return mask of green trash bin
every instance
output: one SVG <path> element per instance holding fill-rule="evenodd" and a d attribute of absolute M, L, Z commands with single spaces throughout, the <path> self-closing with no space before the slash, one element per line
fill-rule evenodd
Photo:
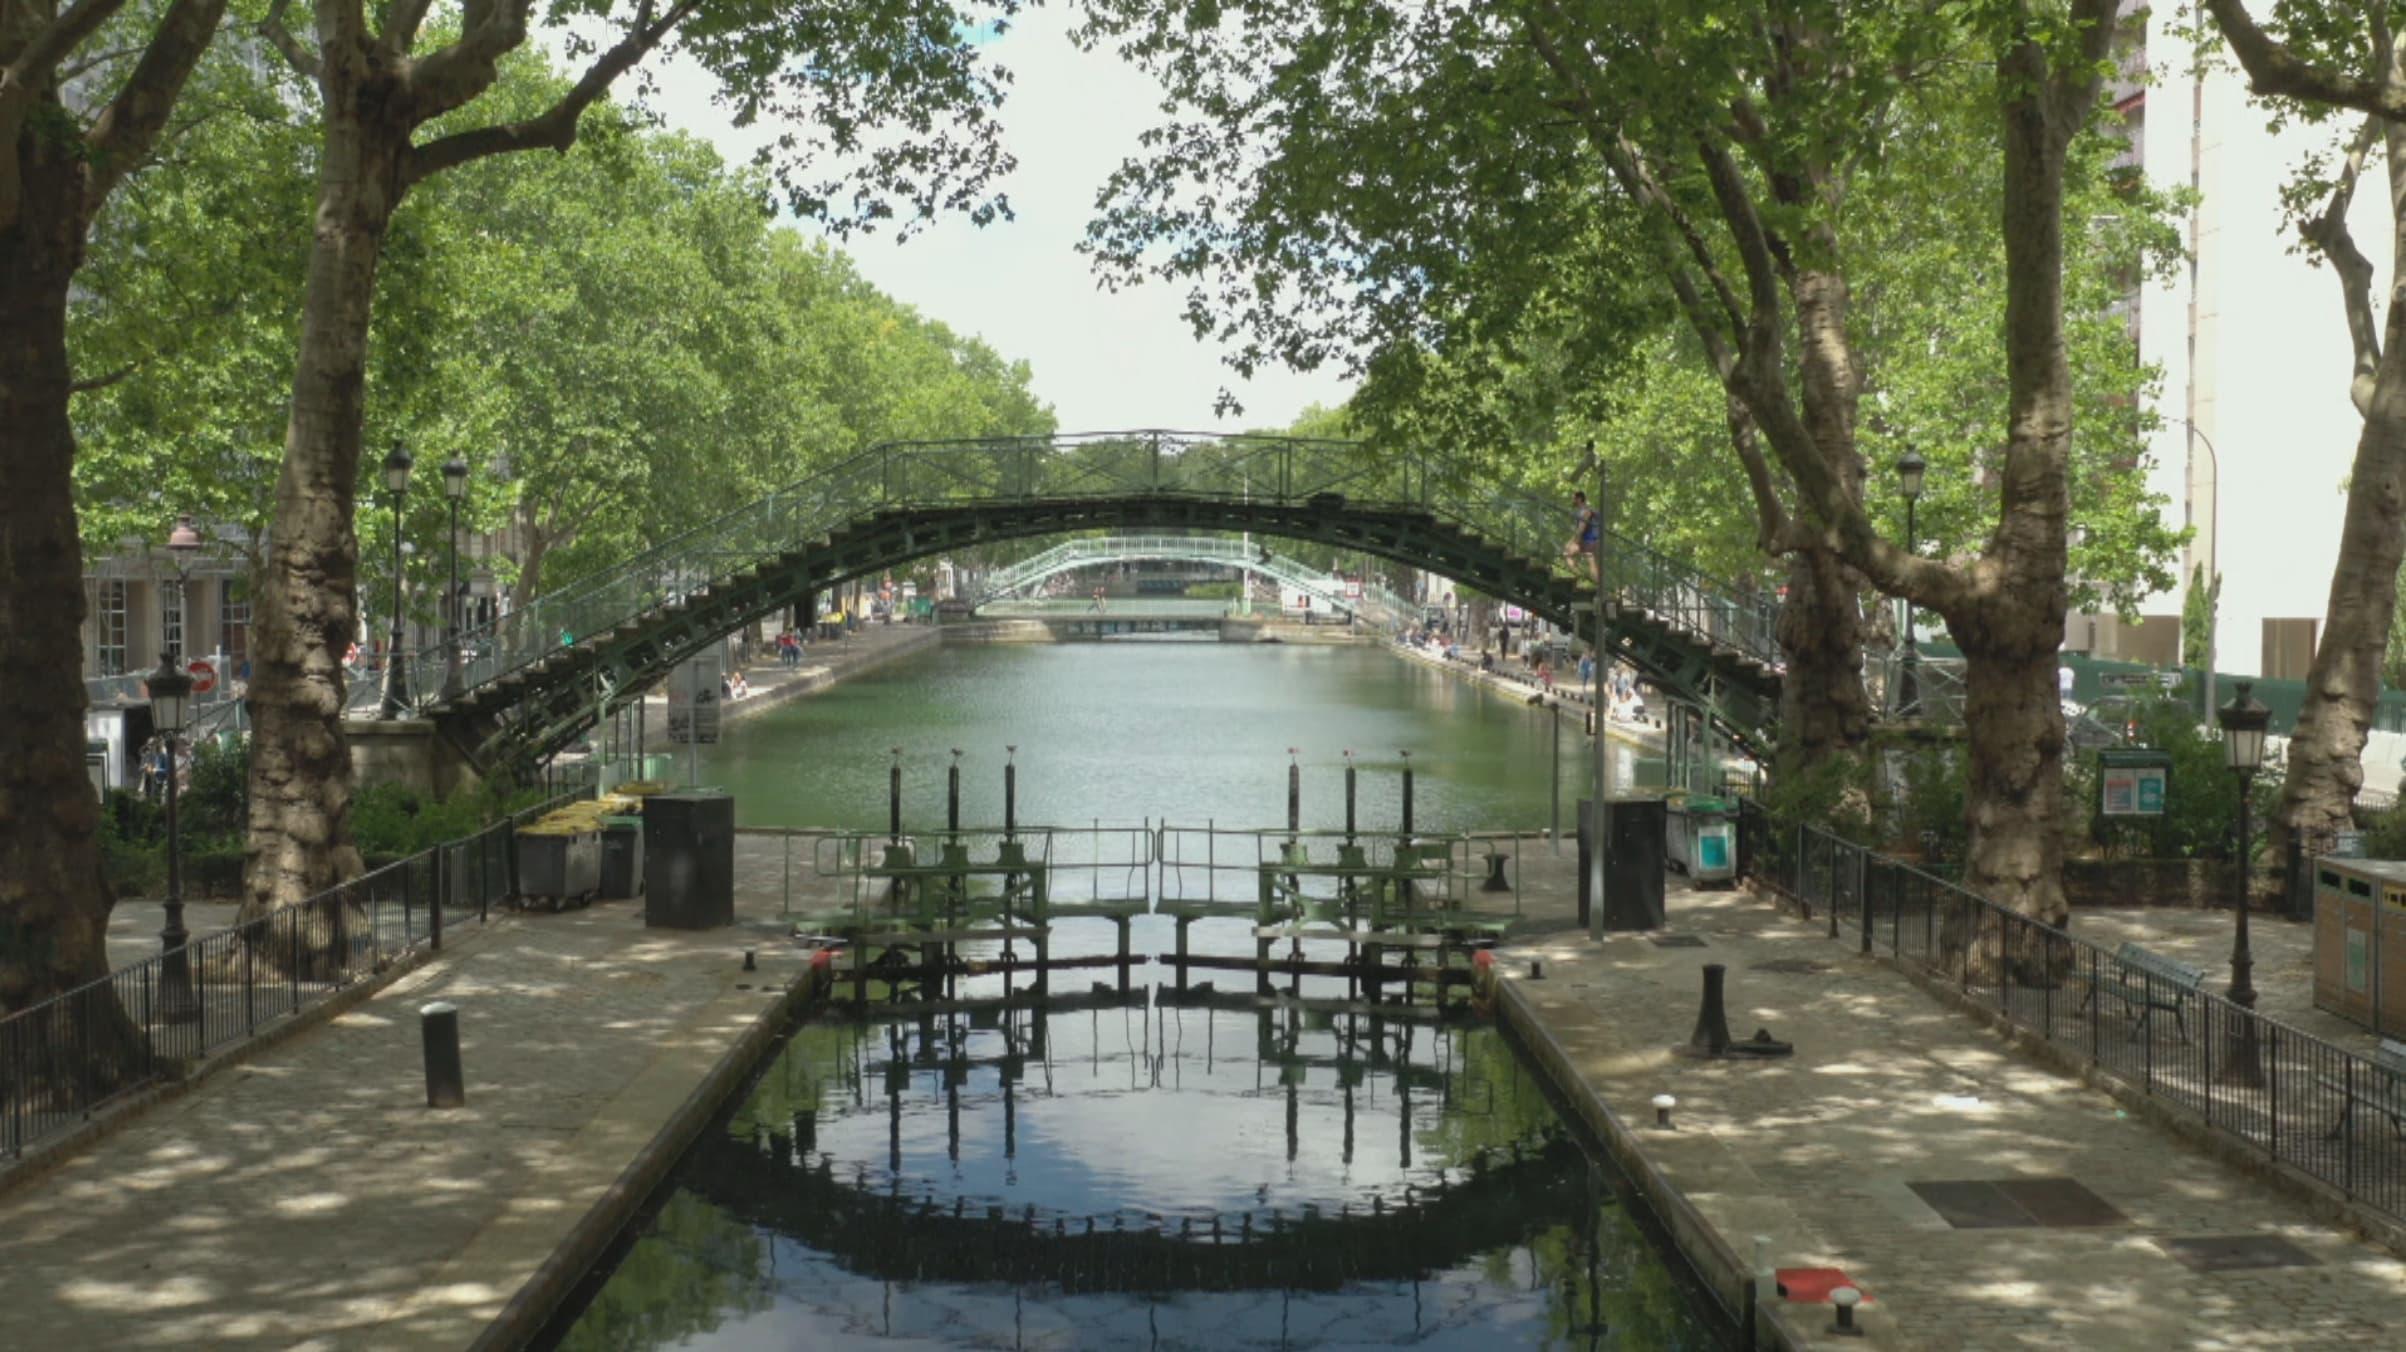
<path fill-rule="evenodd" d="M 610 899 L 630 899 L 642 895 L 644 879 L 643 821 L 639 815 L 607 816 L 602 821 L 602 855 L 598 895 Z"/>
<path fill-rule="evenodd" d="M 1671 859 L 1695 882 L 1733 882 L 1736 875 L 1736 828 L 1737 804 L 1727 799 L 1705 795 L 1693 795 L 1673 805 L 1669 819 L 1666 844 Z"/>

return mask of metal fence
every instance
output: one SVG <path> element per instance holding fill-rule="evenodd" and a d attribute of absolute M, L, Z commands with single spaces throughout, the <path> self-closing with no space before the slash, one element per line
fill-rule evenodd
<path fill-rule="evenodd" d="M 1814 826 L 1778 820 L 1750 802 L 1741 812 L 1741 869 L 1827 921 L 1833 939 L 1850 930 L 1862 953 L 1882 951 L 1958 986 L 2015 1026 L 2066 1050 L 2163 1105 L 2390 1216 L 2406 1218 L 2406 1080 L 2367 1057 L 2238 1006 L 2169 970 L 2156 972 L 2125 962 L 2117 953 L 2005 909 L 1968 890 Z"/>
<path fill-rule="evenodd" d="M 446 922 L 488 918 L 492 905 L 515 894 L 514 831 L 523 823 L 586 791 L 569 772 L 547 782 L 552 795 L 469 836 L 408 856 L 286 908 L 188 941 L 180 952 L 147 958 L 0 1020 L 0 1159 L 20 1158 L 27 1148 L 82 1122 L 112 1100 L 182 1073 L 185 1064 L 247 1040 L 355 983 L 382 972 L 406 952 L 439 944 Z"/>

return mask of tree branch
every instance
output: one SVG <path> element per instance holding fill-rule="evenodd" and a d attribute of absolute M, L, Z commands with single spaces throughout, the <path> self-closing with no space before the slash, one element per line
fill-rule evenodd
<path fill-rule="evenodd" d="M 2202 0 L 2249 78 L 2250 91 L 2262 97 L 2287 97 L 2394 118 L 2406 117 L 2406 93 L 2384 73 L 2371 76 L 2349 75 L 2321 68 L 2297 56 L 2288 46 L 2270 37 L 2257 25 L 2241 0 Z"/>
<path fill-rule="evenodd" d="M 2120 0 L 2073 0 L 2070 19 L 2081 30 L 2075 65 L 2055 69 L 2050 75 L 2049 122 L 2059 144 L 2067 144 L 2086 123 L 2101 84 L 2103 64 L 2110 59 Z"/>
<path fill-rule="evenodd" d="M 90 392 L 106 388 L 125 379 L 147 362 L 147 357 L 126 364 L 103 376 L 76 380 L 69 385 L 70 394 Z"/>
<path fill-rule="evenodd" d="M 480 158 L 538 148 L 565 150 L 574 143 L 582 113 L 607 92 L 613 82 L 660 44 L 675 27 L 696 10 L 701 0 L 683 0 L 655 22 L 643 22 L 652 11 L 647 0 L 634 27 L 616 44 L 596 59 L 576 84 L 551 107 L 532 119 L 460 131 L 411 148 L 404 170 L 404 183 L 413 184 L 443 171 Z"/>
<path fill-rule="evenodd" d="M 147 49 L 115 97 L 85 135 L 89 160 L 82 205 L 83 221 L 90 223 L 115 187 L 150 154 L 198 60 L 214 36 L 226 6 L 226 0 L 174 0 L 160 21 Z"/>
<path fill-rule="evenodd" d="M 0 96 L 13 98 L 49 80 L 58 65 L 122 7 L 123 0 L 77 0 L 67 10 L 36 31 L 26 41 L 15 59 L 0 69 Z"/>
<path fill-rule="evenodd" d="M 380 30 L 381 39 L 391 51 L 398 55 L 411 52 L 432 0 L 389 0 Z"/>
<path fill-rule="evenodd" d="M 409 65 L 410 118 L 415 125 L 430 121 L 474 99 L 493 83 L 499 59 L 524 44 L 532 0 L 465 0 L 460 36 L 448 45 Z M 635 19 L 638 27 L 647 19 L 652 0 L 645 0 Z"/>
<path fill-rule="evenodd" d="M 2353 369 L 2349 393 L 2360 415 L 2369 411 L 2380 354 L 2379 332 L 2370 293 L 2375 269 L 2353 239 L 2345 219 L 2371 147 L 2382 131 L 2382 119 L 2368 114 L 2348 149 L 2330 197 L 2321 214 L 2300 223 L 2300 235 L 2330 261 L 2340 284 L 2344 310 L 2353 350 Z"/>
<path fill-rule="evenodd" d="M 291 0 L 273 0 L 257 31 L 273 46 L 295 73 L 314 84 L 320 79 L 322 67 L 318 57 L 297 41 L 283 20 Z"/>
<path fill-rule="evenodd" d="M 1770 468 L 1760 446 L 1754 422 L 1742 398 L 1725 391 L 1726 415 L 1731 442 L 1742 465 L 1758 515 L 1758 547 L 1767 555 L 1778 556 L 1792 551 L 1797 545 L 1785 507 L 1780 500 Z"/>

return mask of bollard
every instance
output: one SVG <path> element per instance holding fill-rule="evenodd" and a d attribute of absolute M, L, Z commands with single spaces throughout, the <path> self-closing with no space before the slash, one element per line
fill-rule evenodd
<path fill-rule="evenodd" d="M 947 830 L 957 836 L 960 826 L 960 764 L 961 750 L 955 747 L 951 752 L 952 762 L 948 770 L 947 795 Z"/>
<path fill-rule="evenodd" d="M 1718 1057 L 1726 1052 L 1732 1041 L 1725 1013 L 1724 986 L 1726 968 L 1723 964 L 1713 963 L 1703 966 L 1702 999 L 1697 1022 L 1689 1044 L 1692 1050 Z"/>
<path fill-rule="evenodd" d="M 1411 754 L 1409 750 L 1401 750 L 1399 754 L 1403 761 L 1401 815 L 1401 834 L 1407 839 L 1412 836 L 1414 827 L 1414 779 L 1409 758 Z"/>
<path fill-rule="evenodd" d="M 1300 813 L 1300 770 L 1296 758 L 1299 748 L 1289 747 L 1290 763 L 1288 781 L 1287 826 L 1290 833 L 1299 831 Z"/>
<path fill-rule="evenodd" d="M 1015 838 L 1016 818 L 1016 788 L 1015 745 L 1008 745 L 1004 781 L 1004 817 L 1006 838 Z"/>
<path fill-rule="evenodd" d="M 1653 1096 L 1651 1102 L 1656 1114 L 1656 1127 L 1666 1129 L 1672 1129 L 1671 1112 L 1676 1105 L 1675 1096 L 1665 1093 Z"/>
<path fill-rule="evenodd" d="M 1345 836 L 1347 844 L 1353 844 L 1356 834 L 1356 768 L 1353 764 L 1351 750 L 1347 749 L 1343 753 L 1345 761 L 1344 784 L 1345 819 Z"/>
<path fill-rule="evenodd" d="M 1529 964 L 1528 975 L 1529 979 L 1536 980 L 1544 979 L 1544 975 L 1541 961 L 1533 958 Z"/>
<path fill-rule="evenodd" d="M 1861 1293 L 1854 1286 L 1840 1286 L 1831 1292 L 1831 1301 L 1835 1311 L 1835 1320 L 1826 1332 L 1840 1336 L 1859 1337 L 1864 1336 L 1864 1330 L 1854 1322 L 1854 1312 L 1861 1299 Z"/>
<path fill-rule="evenodd" d="M 454 1108 L 464 1106 L 464 1082 L 456 1005 L 439 1001 L 421 1007 L 421 1026 L 428 1106 L 432 1108 Z"/>
<path fill-rule="evenodd" d="M 892 841 L 899 844 L 902 834 L 902 769 L 900 763 L 902 747 L 891 747 L 891 762 L 889 774 L 889 834 Z"/>
<path fill-rule="evenodd" d="M 747 948 L 743 952 L 742 970 L 748 972 L 757 971 L 756 958 L 756 953 L 754 949 Z"/>

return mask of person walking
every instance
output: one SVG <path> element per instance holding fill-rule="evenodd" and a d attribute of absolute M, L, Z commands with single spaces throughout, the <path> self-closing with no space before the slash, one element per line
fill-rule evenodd
<path fill-rule="evenodd" d="M 1601 524 L 1599 515 L 1582 490 L 1574 493 L 1572 538 L 1564 545 L 1564 559 L 1583 575 L 1599 578 Z"/>

